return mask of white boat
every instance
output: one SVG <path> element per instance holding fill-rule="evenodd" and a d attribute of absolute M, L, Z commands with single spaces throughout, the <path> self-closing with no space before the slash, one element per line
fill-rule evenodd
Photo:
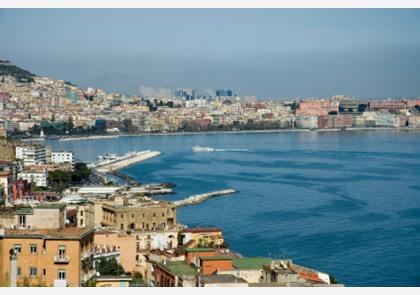
<path fill-rule="evenodd" d="M 215 149 L 210 147 L 204 147 L 198 146 L 194 146 L 192 149 L 193 152 L 211 152 L 215 151 Z"/>

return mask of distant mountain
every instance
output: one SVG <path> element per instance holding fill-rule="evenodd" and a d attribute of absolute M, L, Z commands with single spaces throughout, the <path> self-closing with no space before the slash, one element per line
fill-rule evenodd
<path fill-rule="evenodd" d="M 0 76 L 7 75 L 15 77 L 19 82 L 32 82 L 34 81 L 33 77 L 37 76 L 33 74 L 14 65 L 7 60 L 0 60 Z"/>

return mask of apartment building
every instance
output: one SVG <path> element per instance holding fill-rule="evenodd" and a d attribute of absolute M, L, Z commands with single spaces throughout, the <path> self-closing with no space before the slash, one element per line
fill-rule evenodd
<path fill-rule="evenodd" d="M 146 202 L 135 205 L 107 204 L 102 204 L 102 212 L 103 214 L 102 225 L 115 228 L 119 230 L 164 230 L 174 228 L 176 225 L 176 207 L 171 203 L 160 201 L 154 201 L 150 202 Z"/>
<path fill-rule="evenodd" d="M 5 208 L 0 211 L 0 226 L 5 228 L 24 229 L 45 229 L 64 228 L 66 221 L 66 204 L 62 203 L 44 203 L 36 207 L 23 207 Z"/>
<path fill-rule="evenodd" d="M 58 152 L 51 152 L 51 162 L 57 164 L 69 164 L 73 165 L 74 153 L 70 151 L 62 151 Z"/>
<path fill-rule="evenodd" d="M 93 245 L 93 229 L 71 228 L 64 228 L 62 229 L 28 229 L 22 230 L 8 229 L 0 230 L 0 284 L 3 286 L 9 286 L 10 263 L 9 258 L 11 249 L 15 250 L 17 258 L 15 271 L 17 276 L 17 285 L 22 286 L 26 284 L 30 286 L 66 286 L 75 287 L 79 286 L 95 275 L 92 261 Z"/>

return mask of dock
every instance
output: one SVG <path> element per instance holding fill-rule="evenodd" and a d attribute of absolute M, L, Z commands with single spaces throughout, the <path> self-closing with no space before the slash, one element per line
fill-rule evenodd
<path fill-rule="evenodd" d="M 148 159 L 159 156 L 162 152 L 156 151 L 145 150 L 147 151 L 136 152 L 130 153 L 111 161 L 107 161 L 104 163 L 100 163 L 92 164 L 91 167 L 100 173 L 107 173 L 122 169 L 131 165 L 142 162 Z"/>
<path fill-rule="evenodd" d="M 232 189 L 226 189 L 224 190 L 216 191 L 214 192 L 196 195 L 191 196 L 182 200 L 174 201 L 173 203 L 176 207 L 180 207 L 197 204 L 201 203 L 211 198 L 218 196 L 228 195 L 232 194 L 236 192 L 236 190 Z"/>

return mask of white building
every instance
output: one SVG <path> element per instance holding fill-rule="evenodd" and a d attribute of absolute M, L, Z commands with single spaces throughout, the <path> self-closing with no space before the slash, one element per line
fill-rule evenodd
<path fill-rule="evenodd" d="M 39 164 L 45 164 L 46 160 L 47 149 L 45 145 L 40 145 L 31 144 L 27 145 L 21 146 L 16 147 L 16 158 L 22 160 L 23 160 L 24 166 L 29 166 Z"/>
<path fill-rule="evenodd" d="M 57 152 L 52 152 L 51 155 L 51 162 L 53 163 L 60 164 L 67 163 L 73 165 L 74 153 L 70 151 L 61 151 Z"/>
<path fill-rule="evenodd" d="M 22 178 L 22 179 L 26 180 L 30 183 L 33 182 L 38 186 L 46 187 L 47 185 L 47 181 L 48 175 L 47 171 L 25 171 L 18 173 L 18 179 Z"/>

